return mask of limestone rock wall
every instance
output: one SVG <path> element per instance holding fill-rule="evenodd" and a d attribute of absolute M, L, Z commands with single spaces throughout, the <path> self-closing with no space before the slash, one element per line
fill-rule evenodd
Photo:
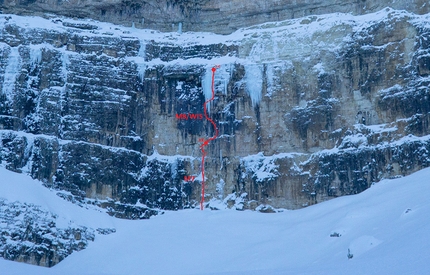
<path fill-rule="evenodd" d="M 207 33 L 161 33 L 84 20 L 58 18 L 44 19 L 5 15 L 0 16 L 0 164 L 13 171 L 27 173 L 54 188 L 65 198 L 82 203 L 86 200 L 109 209 L 110 214 L 124 218 L 147 218 L 161 209 L 179 209 L 196 206 L 200 200 L 201 164 L 200 139 L 214 136 L 214 128 L 203 117 L 203 104 L 210 97 L 211 67 L 220 65 L 215 74 L 215 100 L 209 104 L 209 116 L 218 124 L 219 136 L 208 144 L 205 166 L 207 206 L 217 208 L 220 200 L 225 206 L 254 209 L 262 203 L 273 207 L 295 209 L 339 196 L 360 192 L 383 178 L 405 175 L 428 166 L 429 102 L 429 16 L 389 9 L 362 16 L 347 14 L 306 17 L 246 28 L 227 36 Z M 185 176 L 197 177 L 193 182 L 184 181 Z"/>
<path fill-rule="evenodd" d="M 25 1 L 1 0 L 0 7 L 3 13 L 11 13 L 25 15 L 42 15 L 46 13 L 79 18 L 87 18 L 129 26 L 133 25 L 137 27 L 154 29 L 164 31 L 175 31 L 180 28 L 187 31 L 207 31 L 225 34 L 231 33 L 239 28 L 272 21 L 277 21 L 298 18 L 311 15 L 320 15 L 338 12 L 358 15 L 371 13 L 387 7 L 400 10 L 404 10 L 419 14 L 429 13 L 429 6 L 427 0 L 409 0 L 403 1 L 381 0 L 329 0 L 321 1 L 311 0 L 303 1 L 257 0 L 253 1 L 231 0 L 210 1 L 206 0 L 113 0 L 106 1 L 88 0 L 29 0 Z"/>

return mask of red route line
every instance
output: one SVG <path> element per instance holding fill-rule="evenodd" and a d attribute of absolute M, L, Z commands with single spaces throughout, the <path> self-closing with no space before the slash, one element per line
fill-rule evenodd
<path fill-rule="evenodd" d="M 214 121 L 210 118 L 209 117 L 207 113 L 207 103 L 208 103 L 214 100 L 214 93 L 215 95 L 214 86 L 214 80 L 216 69 L 220 67 L 219 65 L 212 67 L 212 78 L 211 87 L 212 97 L 206 101 L 205 102 L 203 108 L 204 106 L 204 115 L 207 120 L 213 125 L 215 132 L 214 136 L 211 137 L 203 141 L 203 143 L 200 147 L 200 148 L 202 152 L 202 162 L 201 166 L 202 174 L 202 187 L 201 196 L 200 209 L 203 210 L 204 208 L 205 186 L 204 166 L 206 153 L 204 149 L 204 147 L 208 145 L 210 141 L 215 140 L 218 136 L 218 129 Z"/>

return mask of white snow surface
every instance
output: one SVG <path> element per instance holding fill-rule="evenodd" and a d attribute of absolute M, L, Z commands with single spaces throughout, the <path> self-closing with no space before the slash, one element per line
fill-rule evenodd
<path fill-rule="evenodd" d="M 111 275 L 122 274 L 294 274 L 320 275 L 325 274 L 427 274 L 430 269 L 430 243 L 429 239 L 430 225 L 430 200 L 429 167 L 409 176 L 392 180 L 383 180 L 360 194 L 338 198 L 302 209 L 272 214 L 265 214 L 257 212 L 228 210 L 214 211 L 186 210 L 171 212 L 145 220 L 120 220 L 93 209 L 85 209 L 60 199 L 55 192 L 43 187 L 41 183 L 26 176 L 0 168 L 0 198 L 5 198 L 11 202 L 16 201 L 32 203 L 59 215 L 57 223 L 73 223 L 94 228 L 115 228 L 116 232 L 109 235 L 96 235 L 95 241 L 90 243 L 86 249 L 74 253 L 52 268 L 46 268 L 0 259 L 1 274 L 44 274 L 83 274 Z M 348 259 L 348 248 L 353 257 Z M 329 237 L 335 233 L 340 237 Z"/>

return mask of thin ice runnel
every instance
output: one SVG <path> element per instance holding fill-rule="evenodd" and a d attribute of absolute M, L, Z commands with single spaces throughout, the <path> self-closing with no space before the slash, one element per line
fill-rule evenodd
<path fill-rule="evenodd" d="M 212 88 L 211 83 L 212 73 L 211 68 L 207 69 L 203 77 L 202 81 L 202 85 L 203 93 L 205 97 L 205 101 L 209 100 L 212 96 Z M 210 111 L 210 103 L 208 102 L 206 106 L 208 114 Z"/>
<path fill-rule="evenodd" d="M 2 88 L 2 93 L 5 94 L 8 100 L 12 100 L 13 94 L 15 90 L 15 83 L 18 75 L 20 71 L 21 63 L 21 58 L 19 52 L 19 48 L 17 47 L 12 47 L 11 46 L 10 51 L 8 56 L 7 65 L 5 69 L 4 78 Z"/>
<path fill-rule="evenodd" d="M 61 69 L 63 78 L 65 85 L 66 85 L 68 77 L 68 69 L 67 67 L 70 63 L 69 57 L 66 51 L 62 51 L 64 52 L 61 52 L 61 58 L 62 64 Z"/>
<path fill-rule="evenodd" d="M 147 67 L 145 63 L 146 49 L 146 43 L 142 40 L 140 40 L 140 46 L 138 54 L 139 60 L 135 63 L 137 63 L 137 68 L 139 79 L 143 82 L 145 74 L 146 68 Z"/>

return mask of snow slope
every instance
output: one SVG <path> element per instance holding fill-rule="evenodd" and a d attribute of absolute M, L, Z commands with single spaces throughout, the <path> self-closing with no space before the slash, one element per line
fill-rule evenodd
<path fill-rule="evenodd" d="M 59 215 L 58 223 L 70 222 L 94 228 L 115 228 L 117 232 L 109 235 L 96 235 L 95 241 L 89 244 L 87 249 L 74 253 L 54 267 L 49 269 L 0 259 L 0 274 L 95 274 L 254 274 L 430 274 L 430 202 L 428 198 L 430 193 L 430 169 L 425 169 L 407 177 L 379 182 L 361 194 L 343 197 L 302 209 L 274 214 L 263 214 L 258 212 L 229 210 L 215 211 L 186 210 L 166 213 L 148 220 L 118 220 L 94 209 L 85 209 L 62 200 L 39 182 L 22 175 L 0 168 L 0 197 L 11 201 L 31 202 Z M 353 257 L 348 259 L 348 248 Z M 336 238 L 329 235 L 341 235 Z"/>

